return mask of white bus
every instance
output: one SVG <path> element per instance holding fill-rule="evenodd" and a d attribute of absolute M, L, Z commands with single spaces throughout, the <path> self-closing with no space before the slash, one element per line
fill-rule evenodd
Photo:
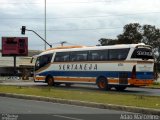
<path fill-rule="evenodd" d="M 97 84 L 98 87 L 103 90 L 108 90 L 113 87 L 117 90 L 123 90 L 127 87 L 132 86 L 144 86 L 152 84 L 154 79 L 154 60 L 152 50 L 150 46 L 140 43 L 142 44 L 130 44 L 122 45 L 102 46 L 86 47 L 82 46 L 66 47 L 53 48 L 43 52 L 37 56 L 37 59 L 35 65 L 35 69 L 34 78 L 35 82 L 46 82 L 49 86 L 56 85 L 64 84 L 69 85 L 77 83 L 90 83 Z"/>

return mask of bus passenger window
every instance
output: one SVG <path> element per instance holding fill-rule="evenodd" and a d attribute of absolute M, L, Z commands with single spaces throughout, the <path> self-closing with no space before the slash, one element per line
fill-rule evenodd
<path fill-rule="evenodd" d="M 69 60 L 69 53 L 67 52 L 57 52 L 55 57 L 54 62 L 68 62 Z"/>
<path fill-rule="evenodd" d="M 103 61 L 108 60 L 108 50 L 92 50 L 94 51 L 90 51 L 89 58 L 90 61 Z"/>
<path fill-rule="evenodd" d="M 88 52 L 86 51 L 75 51 L 71 53 L 70 56 L 70 61 L 87 61 L 88 57 Z"/>
<path fill-rule="evenodd" d="M 124 48 L 126 49 L 110 49 L 109 52 L 109 60 L 125 60 L 127 58 L 129 50 L 131 49 L 127 48 Z"/>

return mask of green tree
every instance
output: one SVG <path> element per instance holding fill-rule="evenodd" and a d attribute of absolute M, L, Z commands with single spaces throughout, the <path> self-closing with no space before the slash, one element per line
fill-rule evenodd
<path fill-rule="evenodd" d="M 126 25 L 125 25 L 123 29 L 124 29 L 122 34 L 121 34 L 117 36 L 118 38 L 118 43 L 121 44 L 135 44 L 133 43 L 137 44 L 135 43 L 140 43 L 142 38 L 141 29 L 141 25 L 138 23 L 131 23 Z"/>
<path fill-rule="evenodd" d="M 113 45 L 117 44 L 118 40 L 117 39 L 113 39 L 101 38 L 99 41 L 101 46 L 112 45 Z"/>
<path fill-rule="evenodd" d="M 158 29 L 154 26 L 148 25 L 144 25 L 142 29 L 143 29 L 142 38 L 143 36 L 142 41 L 142 42 L 148 45 L 151 45 L 152 47 L 157 49 L 158 51 L 160 48 L 160 29 Z"/>

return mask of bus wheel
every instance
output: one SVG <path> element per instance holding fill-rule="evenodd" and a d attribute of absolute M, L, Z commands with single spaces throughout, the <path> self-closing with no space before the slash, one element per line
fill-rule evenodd
<path fill-rule="evenodd" d="M 53 86 L 54 84 L 54 82 L 53 77 L 49 76 L 48 75 L 47 80 L 48 86 Z"/>
<path fill-rule="evenodd" d="M 107 80 L 105 77 L 100 77 L 99 79 L 98 77 L 97 84 L 99 89 L 102 90 L 110 90 L 110 86 L 109 88 Z"/>
<path fill-rule="evenodd" d="M 114 88 L 118 91 L 122 91 L 126 89 L 128 87 L 124 86 L 117 86 Z"/>

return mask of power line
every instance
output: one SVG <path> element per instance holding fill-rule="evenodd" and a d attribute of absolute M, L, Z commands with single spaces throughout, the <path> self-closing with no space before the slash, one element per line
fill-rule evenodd
<path fill-rule="evenodd" d="M 92 4 L 99 3 L 105 3 L 112 2 L 110 0 L 106 1 L 107 0 L 103 1 L 89 1 L 75 2 L 66 2 L 68 1 L 64 2 L 48 2 L 48 4 L 89 4 L 92 3 L 90 4 L 94 3 Z M 28 2 L 30 3 L 26 2 L 25 3 L 19 2 L 0 2 L 0 5 L 7 4 L 28 4 L 32 5 L 37 4 L 43 4 L 39 2 Z"/>
<path fill-rule="evenodd" d="M 53 29 L 47 30 L 48 32 L 57 31 L 88 31 L 101 30 L 105 30 L 109 29 L 107 30 L 114 29 L 121 29 L 124 27 L 115 27 L 111 28 L 85 28 L 71 29 L 55 29 L 51 30 Z M 1 32 L 21 32 L 19 31 L 14 31 L 7 30 L 3 31 L 0 31 Z M 34 31 L 38 31 L 41 32 L 45 30 L 36 30 Z"/>
<path fill-rule="evenodd" d="M 110 29 L 121 29 L 123 27 L 115 27 L 113 28 L 88 28 L 74 29 L 62 29 L 48 30 L 49 31 L 84 31 L 97 30 Z"/>
<path fill-rule="evenodd" d="M 94 16 L 85 16 L 71 17 L 65 17 L 67 16 L 61 17 L 56 17 L 50 18 L 52 17 L 48 18 L 50 17 L 46 18 L 49 20 L 50 19 L 79 19 L 94 18 L 99 18 L 104 17 L 117 16 L 115 17 L 120 16 L 129 16 L 141 14 L 159 14 L 160 12 L 159 11 L 157 12 L 149 12 L 139 13 L 125 14 L 110 14 L 106 15 Z M 13 20 L 14 19 L 16 20 L 21 19 L 19 20 L 24 19 L 43 19 L 45 18 L 37 17 L 27 17 L 29 18 L 25 17 L 27 18 L 23 17 L 25 18 L 21 17 L 16 17 L 18 18 L 0 18 L 0 20 L 1 20 L 5 19 L 3 20 L 9 19 Z"/>

